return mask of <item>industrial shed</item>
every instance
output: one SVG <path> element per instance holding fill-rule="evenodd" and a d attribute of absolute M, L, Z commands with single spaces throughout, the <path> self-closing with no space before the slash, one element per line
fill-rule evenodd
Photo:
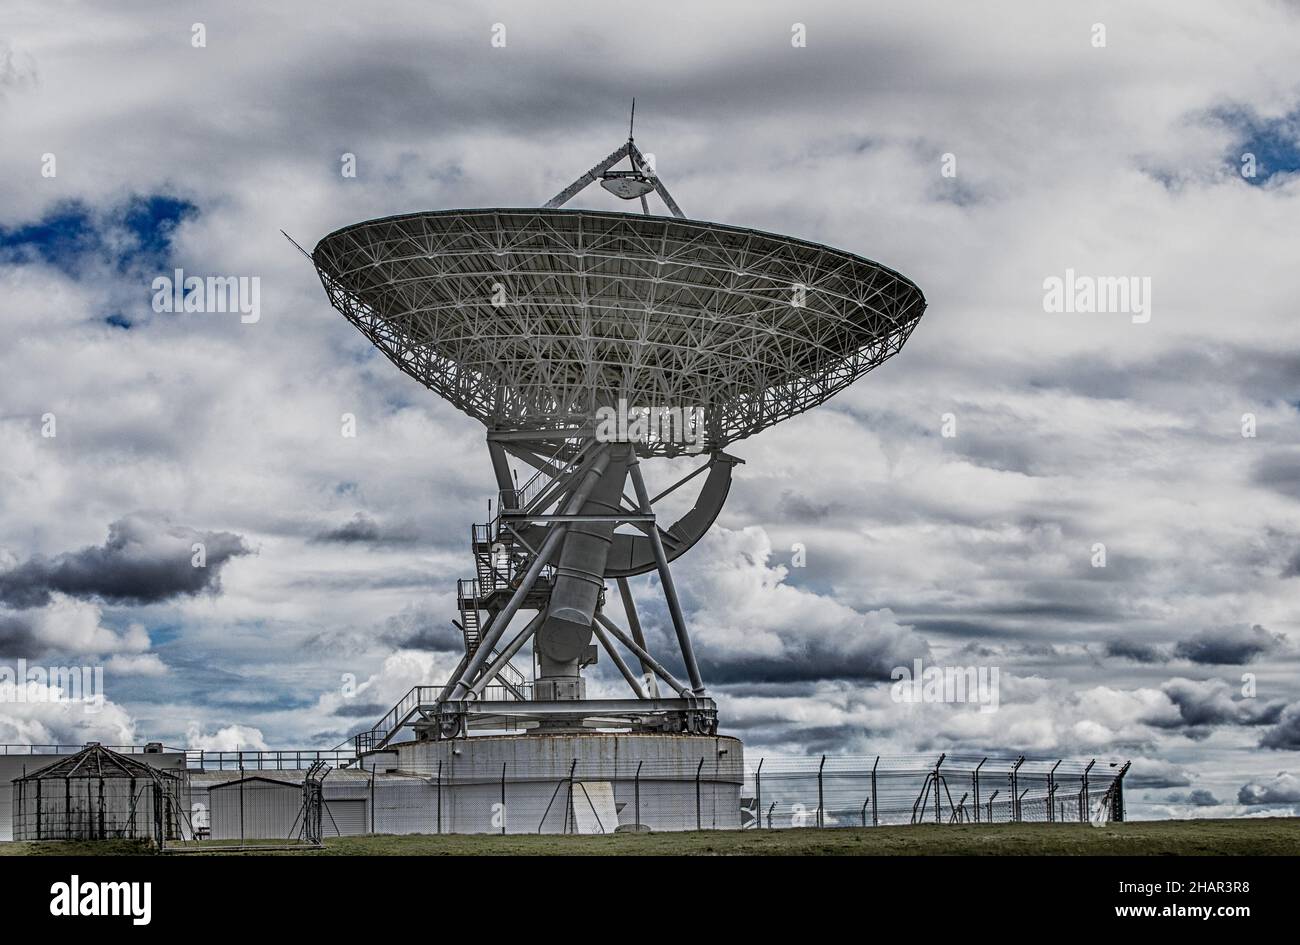
<path fill-rule="evenodd" d="M 261 776 L 248 776 L 213 785 L 207 789 L 210 836 L 213 840 L 247 839 L 285 839 L 297 836 L 300 829 L 304 794 L 302 784 Z"/>
<path fill-rule="evenodd" d="M 295 839 L 302 829 L 302 813 L 304 798 L 303 771 L 285 770 L 269 774 L 230 778 L 224 772 L 192 776 L 190 788 L 191 815 L 197 828 L 208 827 L 207 837 L 216 840 L 242 839 L 246 840 Z M 323 782 L 322 835 L 326 837 L 358 835 L 370 832 L 371 779 L 368 773 L 343 769 L 330 771 Z"/>
<path fill-rule="evenodd" d="M 14 780 L 13 815 L 13 837 L 17 840 L 96 840 L 129 838 L 161 841 L 182 838 L 184 812 L 179 801 L 182 784 L 178 775 L 146 764 L 92 742 L 83 750 Z"/>

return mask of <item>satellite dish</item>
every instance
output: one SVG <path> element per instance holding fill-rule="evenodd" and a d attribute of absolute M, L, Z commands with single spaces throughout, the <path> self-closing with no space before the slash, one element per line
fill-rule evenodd
<path fill-rule="evenodd" d="M 920 287 L 896 271 L 862 256 L 787 236 L 686 218 L 629 135 L 629 140 L 540 208 L 459 209 L 411 213 L 353 224 L 323 237 L 311 255 L 331 303 L 399 368 L 485 427 L 498 493 L 494 517 L 471 530 L 475 572 L 456 589 L 466 654 L 445 687 L 418 689 L 417 704 L 399 708 L 356 740 L 359 751 L 383 748 L 406 723 L 434 740 L 502 729 L 503 720 L 548 734 L 614 727 L 643 733 L 717 735 L 717 706 L 705 690 L 670 567 L 706 533 L 726 499 L 736 459 L 724 447 L 817 406 L 899 352 L 926 308 Z M 686 679 L 681 680 L 648 649 L 627 578 L 657 571 Z M 626 201 L 656 191 L 672 216 L 568 209 L 563 205 L 597 179 L 605 190 Z M 631 700 L 588 698 L 581 670 L 593 663 L 599 643 L 632 692 Z M 705 462 L 653 497 L 641 473 L 640 461 L 687 455 Z M 654 505 L 706 471 L 699 497 L 681 520 L 665 527 Z M 606 580 L 617 582 L 627 629 L 605 614 Z M 536 673 L 531 680 L 510 661 L 531 640 Z M 536 470 L 521 485 L 510 462 Z M 537 614 L 521 627 L 515 617 L 523 609 Z M 625 157 L 632 169 L 612 170 Z"/>

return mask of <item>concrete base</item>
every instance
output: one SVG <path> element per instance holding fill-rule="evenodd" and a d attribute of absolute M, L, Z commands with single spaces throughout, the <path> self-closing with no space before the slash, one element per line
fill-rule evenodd
<path fill-rule="evenodd" d="M 435 782 L 435 809 L 424 818 L 444 833 L 610 833 L 648 827 L 651 831 L 739 828 L 744 746 L 735 737 L 587 732 L 583 733 L 482 736 L 440 741 L 415 741 L 393 745 L 362 760 L 366 767 L 417 775 Z"/>

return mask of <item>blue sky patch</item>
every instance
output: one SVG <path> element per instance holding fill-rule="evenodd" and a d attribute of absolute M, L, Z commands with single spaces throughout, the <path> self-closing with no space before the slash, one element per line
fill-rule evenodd
<path fill-rule="evenodd" d="M 63 201 L 53 205 L 39 221 L 0 229 L 0 262 L 21 264 L 38 262 L 47 264 L 75 279 L 86 271 L 106 266 L 119 272 L 165 268 L 175 229 L 183 221 L 197 215 L 199 209 L 191 202 L 164 195 L 136 196 L 102 211 L 80 200 Z"/>
<path fill-rule="evenodd" d="M 1300 106 L 1280 117 L 1272 118 L 1261 117 L 1254 109 L 1247 106 L 1232 106 L 1216 110 L 1212 117 L 1238 133 L 1229 159 L 1241 173 L 1245 154 L 1253 154 L 1255 163 L 1255 176 L 1251 177 L 1243 174 L 1243 179 L 1251 185 L 1262 185 L 1275 175 L 1300 172 Z"/>

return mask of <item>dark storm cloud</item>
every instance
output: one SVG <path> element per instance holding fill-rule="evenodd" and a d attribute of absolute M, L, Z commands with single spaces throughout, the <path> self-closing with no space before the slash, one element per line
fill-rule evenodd
<path fill-rule="evenodd" d="M 1213 378 L 1215 383 L 1229 386 L 1249 401 L 1264 402 L 1275 400 L 1284 392 L 1294 391 L 1300 371 L 1300 352 L 1225 343 L 1209 343 L 1194 347 L 1178 346 L 1143 359 L 1140 371 L 1131 363 L 1103 356 L 1076 355 L 1030 366 L 1025 380 L 1032 388 L 1064 391 L 1093 399 L 1125 401 L 1145 397 L 1158 397 L 1165 390 L 1175 397 L 1182 396 L 1188 377 Z"/>
<path fill-rule="evenodd" d="M 1260 743 L 1261 747 L 1279 750 L 1300 751 L 1300 703 L 1293 703 L 1281 711 L 1276 726 L 1265 733 Z"/>
<path fill-rule="evenodd" d="M 312 55 L 289 62 L 277 78 L 291 128 L 319 140 L 342 131 L 357 139 L 391 136 L 393 128 L 447 128 L 496 131 L 503 124 L 525 135 L 554 134 L 557 115 L 566 117 L 565 132 L 577 136 L 592 131 L 626 130 L 628 102 L 652 86 L 654 101 L 672 101 L 674 123 L 714 126 L 721 116 L 767 118 L 785 106 L 805 113 L 813 106 L 835 115 L 845 103 L 860 104 L 860 93 L 835 79 L 850 69 L 867 88 L 882 87 L 895 80 L 896 70 L 915 72 L 919 49 L 901 50 L 884 36 L 823 34 L 818 57 L 774 57 L 772 45 L 743 41 L 708 45 L 707 55 L 676 56 L 668 69 L 653 58 L 622 57 L 622 43 L 612 42 L 602 28 L 570 27 L 558 35 L 516 16 L 507 22 L 507 47 L 492 51 L 501 65 L 485 70 L 482 50 L 488 48 L 490 19 L 475 24 L 473 31 L 431 28 L 428 24 L 397 30 L 335 48 L 329 56 Z M 790 23 L 776 17 L 771 34 L 781 40 L 789 36 Z M 563 42 L 563 54 L 537 55 L 534 46 Z M 637 125 L 652 130 L 657 114 L 647 106 Z M 857 143 L 865 148 L 870 139 L 858 132 Z"/>
<path fill-rule="evenodd" d="M 1156 647 L 1127 639 L 1107 641 L 1105 645 L 1105 656 L 1130 660 L 1141 663 L 1154 663 L 1161 662 L 1166 658 Z"/>
<path fill-rule="evenodd" d="M 1187 734 L 1194 737 L 1199 734 L 1191 730 L 1220 725 L 1256 725 L 1271 724 L 1278 719 L 1282 711 L 1282 703 L 1262 703 L 1254 699 L 1232 698 L 1233 690 L 1221 680 L 1208 680 L 1172 679 L 1160 688 L 1178 708 L 1180 716 L 1176 723 L 1158 721 L 1151 723 L 1161 727 L 1187 727 Z"/>
<path fill-rule="evenodd" d="M 335 710 L 335 715 L 347 718 L 379 718 L 391 707 L 386 704 L 376 703 L 361 703 L 345 702 Z"/>
<path fill-rule="evenodd" d="M 787 489 L 782 492 L 777 504 L 777 511 L 782 520 L 805 522 L 822 522 L 843 512 L 842 506 L 833 502 L 819 502 L 802 493 Z"/>
<path fill-rule="evenodd" d="M 852 741 L 856 736 L 873 734 L 863 730 L 861 726 L 843 725 L 839 726 L 817 726 L 798 729 L 798 740 L 807 755 L 832 754 L 842 751 L 844 746 Z"/>
<path fill-rule="evenodd" d="M 1125 778 L 1125 784 L 1130 787 L 1159 789 L 1190 786 L 1192 782 L 1191 777 L 1186 773 L 1166 764 L 1153 767 L 1135 766 Z"/>
<path fill-rule="evenodd" d="M 1185 794 L 1171 794 L 1166 799 L 1169 803 L 1182 804 L 1202 807 L 1217 806 L 1223 803 L 1215 797 L 1211 791 L 1204 789 L 1197 789 Z"/>
<path fill-rule="evenodd" d="M 1175 648 L 1175 655 L 1193 662 L 1206 665 L 1240 665 L 1248 663 L 1262 655 L 1275 652 L 1285 644 L 1287 638 L 1281 634 L 1270 633 L 1261 626 L 1253 625 L 1218 629 L 1204 632 L 1187 641 L 1180 642 Z"/>
<path fill-rule="evenodd" d="M 954 439 L 949 445 L 951 449 L 967 459 L 975 465 L 990 469 L 1034 475 L 1043 473 L 1054 465 L 1055 460 L 1038 445 L 1014 434 L 998 436 L 967 432 Z"/>
<path fill-rule="evenodd" d="M 1282 577 L 1287 578 L 1300 576 L 1300 550 L 1298 550 L 1289 560 L 1283 569 L 1280 575 Z"/>
<path fill-rule="evenodd" d="M 364 512 L 357 512 L 350 520 L 336 527 L 325 529 L 316 533 L 311 540 L 316 543 L 342 543 L 401 544 L 415 541 L 416 535 L 410 529 L 384 527 Z"/>
<path fill-rule="evenodd" d="M 1118 620 L 1123 606 L 1100 600 L 1094 592 L 1089 603 L 1082 601 L 1089 588 L 1078 586 L 1078 582 L 1060 582 L 1059 596 L 1054 597 L 1041 585 L 1026 587 L 1026 596 L 1031 594 L 1039 599 L 1012 603 L 977 606 L 953 607 L 950 614 L 934 613 L 930 604 L 925 614 L 916 614 L 912 602 L 887 600 L 880 603 L 901 615 L 920 632 L 957 636 L 975 636 L 988 640 L 1021 638 L 1027 633 L 1039 633 L 1045 625 L 1111 624 Z"/>
<path fill-rule="evenodd" d="M 791 683 L 841 679 L 864 681 L 888 680 L 892 669 L 900 664 L 898 656 L 892 652 L 892 645 L 883 646 L 879 649 L 847 654 L 835 648 L 820 646 L 813 640 L 805 651 L 777 657 L 752 656 L 743 653 L 723 654 L 715 651 L 701 654 L 702 670 L 708 678 L 719 683 Z"/>
<path fill-rule="evenodd" d="M 382 536 L 381 530 L 376 522 L 362 512 L 357 512 L 351 520 L 340 526 L 317 533 L 312 541 L 321 542 L 339 542 L 343 543 L 360 542 L 378 542 Z"/>
<path fill-rule="evenodd" d="M 1278 493 L 1294 499 L 1300 499 L 1300 454 L 1295 451 L 1275 451 L 1263 457 L 1256 462 L 1253 472 L 1253 481 Z"/>
<path fill-rule="evenodd" d="M 378 641 L 386 646 L 398 649 L 418 649 L 438 651 L 457 651 L 464 647 L 463 633 L 450 621 L 444 612 L 423 609 L 419 610 L 408 610 L 388 618 L 377 635 Z"/>
<path fill-rule="evenodd" d="M 44 649 L 40 642 L 35 630 L 22 614 L 0 614 L 0 656 L 32 656 Z"/>
<path fill-rule="evenodd" d="M 108 538 L 103 546 L 92 546 L 51 557 L 35 556 L 0 575 L 0 601 L 16 609 L 48 605 L 53 593 L 123 604 L 153 604 L 179 596 L 219 591 L 221 569 L 231 558 L 251 553 L 241 536 L 228 532 L 205 532 L 130 515 L 111 524 Z M 205 547 L 206 565 L 198 568 L 193 563 L 196 542 Z"/>

